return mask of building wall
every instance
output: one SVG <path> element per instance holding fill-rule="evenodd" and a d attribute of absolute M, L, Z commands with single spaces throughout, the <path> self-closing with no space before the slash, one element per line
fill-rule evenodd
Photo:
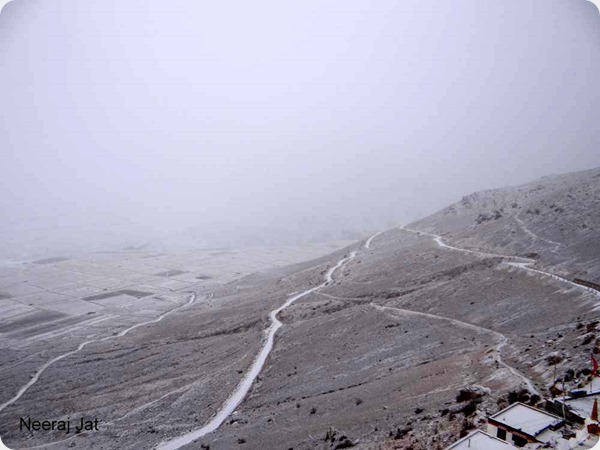
<path fill-rule="evenodd" d="M 510 431 L 504 430 L 506 435 L 498 434 L 499 428 L 492 424 L 488 422 L 487 427 L 487 433 L 493 436 L 503 440 L 513 445 L 519 442 L 522 442 L 522 438 L 518 436 L 515 437 Z M 529 446 L 526 448 L 530 448 Z M 516 443 L 515 441 L 516 438 Z"/>

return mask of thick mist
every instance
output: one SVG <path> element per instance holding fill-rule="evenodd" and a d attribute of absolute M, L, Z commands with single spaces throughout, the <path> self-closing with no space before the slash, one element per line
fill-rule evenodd
<path fill-rule="evenodd" d="M 600 13 L 586 0 L 512 0 L 395 1 L 212 2 L 137 0 L 15 0 L 4 7 L 0 16 L 0 153 L 0 257 L 18 259 L 35 255 L 115 248 L 146 243 L 177 246 L 259 245 L 353 237 L 424 216 L 473 191 L 524 182 L 549 174 L 600 166 L 600 88 Z"/>

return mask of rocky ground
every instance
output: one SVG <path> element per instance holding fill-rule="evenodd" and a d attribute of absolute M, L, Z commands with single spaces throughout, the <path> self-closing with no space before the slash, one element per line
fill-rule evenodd
<path fill-rule="evenodd" d="M 567 389 L 588 382 L 590 353 L 600 353 L 599 296 L 564 282 L 508 264 L 515 255 L 532 259 L 532 268 L 569 279 L 576 277 L 600 283 L 599 247 L 600 169 L 568 175 L 549 177 L 527 185 L 475 194 L 408 227 L 440 235 L 446 244 L 487 254 L 469 253 L 441 246 L 431 235 L 398 228 L 380 234 L 366 247 L 364 241 L 315 260 L 264 271 L 220 285 L 184 287 L 199 294 L 196 301 L 159 321 L 115 339 L 94 343 L 50 366 L 26 394 L 0 412 L 0 434 L 9 447 L 22 448 L 54 442 L 46 448 L 148 448 L 205 424 L 228 398 L 258 352 L 269 321 L 268 313 L 292 295 L 321 284 L 326 270 L 354 250 L 357 256 L 334 274 L 335 282 L 302 298 L 280 314 L 283 326 L 276 335 L 274 349 L 245 400 L 219 429 L 185 447 L 218 449 L 245 448 L 303 449 L 362 448 L 442 449 L 484 421 L 485 416 L 517 400 L 538 404 L 542 398 L 560 394 L 563 379 Z M 3 350 L 2 402 L 8 400 L 49 357 L 72 347 L 73 339 L 49 350 L 39 343 L 35 353 Z M 18 432 L 18 417 L 35 414 L 40 419 L 87 416 L 101 419 L 100 430 L 68 437 L 58 432 Z"/>

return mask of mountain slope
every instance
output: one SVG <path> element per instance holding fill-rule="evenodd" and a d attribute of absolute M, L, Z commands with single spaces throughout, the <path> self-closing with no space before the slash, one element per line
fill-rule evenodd
<path fill-rule="evenodd" d="M 565 275 L 587 277 L 598 280 L 600 276 L 600 267 L 596 261 L 600 248 L 600 168 L 561 175 L 548 176 L 521 186 L 484 191 L 465 196 L 461 201 L 411 225 L 417 228 L 445 235 L 454 242 L 470 248 L 484 248 L 516 254 L 537 253 L 546 264 L 556 266 L 557 271 Z"/>
<path fill-rule="evenodd" d="M 561 376 L 568 390 L 588 383 L 590 352 L 600 353 L 600 295 L 568 282 L 575 276 L 598 282 L 600 264 L 597 260 L 599 169 L 589 171 L 546 178 L 523 186 L 488 191 L 467 196 L 460 202 L 407 227 L 392 229 L 318 260 L 246 277 L 212 290 L 209 304 L 200 301 L 154 325 L 112 342 L 100 342 L 55 365 L 22 398 L 0 413 L 3 434 L 9 443 L 40 444 L 44 439 L 18 431 L 18 419 L 34 407 L 49 420 L 67 415 L 101 416 L 108 424 L 100 431 L 68 440 L 68 445 L 108 448 L 149 448 L 203 426 L 226 402 L 262 347 L 272 312 L 295 295 L 318 285 L 342 257 L 354 255 L 334 273 L 333 281 L 297 300 L 277 316 L 282 323 L 264 367 L 243 401 L 219 428 L 184 447 L 189 449 L 338 448 L 386 449 L 391 448 L 442 449 L 516 398 L 536 405 L 562 389 Z M 23 382 L 20 373 L 5 369 L 5 383 L 13 389 Z M 48 435 L 58 449 L 66 445 L 63 436 Z M 75 376 L 82 382 L 68 384 Z"/>
<path fill-rule="evenodd" d="M 595 280 L 600 266 L 594 258 L 600 169 L 549 178 L 528 185 L 473 194 L 457 204 L 409 226 L 443 235 L 443 246 L 430 235 L 399 228 L 377 235 L 345 268 L 335 285 L 294 305 L 284 314 L 285 324 L 269 364 L 234 420 L 204 440 L 213 448 L 227 448 L 242 439 L 254 449 L 272 442 L 278 448 L 333 448 L 340 443 L 332 437 L 343 435 L 361 448 L 443 448 L 516 397 L 535 404 L 558 388 L 554 376 L 568 373 L 567 389 L 585 383 L 590 351 L 598 351 L 595 337 L 600 299 L 585 289 L 509 264 L 528 260 L 536 270 L 561 274 L 567 277 L 582 276 Z M 469 403 L 456 400 L 464 389 L 482 392 L 481 398 Z M 510 258 L 511 254 L 534 259 Z M 473 253 L 478 249 L 488 254 Z"/>

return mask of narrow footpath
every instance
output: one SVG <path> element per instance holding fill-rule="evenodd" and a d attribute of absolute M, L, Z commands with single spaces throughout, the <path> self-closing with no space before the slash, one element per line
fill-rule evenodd
<path fill-rule="evenodd" d="M 29 382 L 20 388 L 18 392 L 11 399 L 0 405 L 0 412 L 10 405 L 19 400 L 26 391 L 38 381 L 40 377 L 46 369 L 55 363 L 61 360 L 79 352 L 88 345 L 95 343 L 107 341 L 119 338 L 140 327 L 151 324 L 158 323 L 166 317 L 175 312 L 191 304 L 196 300 L 196 293 L 189 293 L 189 300 L 184 304 L 174 308 L 164 313 L 157 318 L 136 324 L 123 330 L 117 334 L 98 339 L 94 339 L 83 342 L 75 349 L 57 356 L 43 364 L 35 373 Z"/>
<path fill-rule="evenodd" d="M 176 450 L 218 429 L 223 422 L 231 415 L 244 399 L 263 368 L 268 356 L 273 348 L 275 335 L 278 329 L 284 324 L 277 318 L 278 314 L 299 299 L 317 291 L 330 284 L 334 281 L 333 276 L 336 271 L 343 268 L 343 266 L 356 257 L 357 252 L 353 251 L 350 255 L 339 260 L 336 265 L 329 269 L 325 276 L 325 280 L 322 284 L 302 292 L 290 298 L 282 305 L 269 314 L 271 325 L 266 331 L 266 338 L 262 348 L 250 368 L 246 373 L 232 394 L 222 406 L 211 420 L 200 428 L 193 430 L 186 434 L 168 441 L 163 442 L 158 446 L 158 450 Z"/>

